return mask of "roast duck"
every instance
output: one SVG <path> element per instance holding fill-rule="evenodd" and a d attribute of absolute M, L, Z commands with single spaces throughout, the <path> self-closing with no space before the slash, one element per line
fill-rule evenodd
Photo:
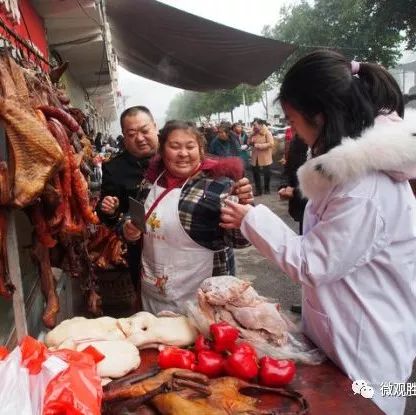
<path fill-rule="evenodd" d="M 144 414 L 153 413 L 167 415 L 224 415 L 245 414 L 258 415 L 262 414 L 299 415 L 308 413 L 308 402 L 297 392 L 292 390 L 280 388 L 269 388 L 253 384 L 231 377 L 223 377 L 215 379 L 209 379 L 205 375 L 182 369 L 167 369 L 155 375 L 155 372 L 151 373 L 149 378 L 143 380 L 143 375 L 130 375 L 112 382 L 104 387 L 104 400 L 103 411 L 104 415 L 127 414 Z M 260 394 L 258 393 L 278 394 L 284 401 L 281 406 L 289 410 L 259 409 L 259 400 L 243 393 Z M 146 402 L 156 411 L 150 412 L 149 406 L 143 406 Z M 295 403 L 299 410 L 291 409 Z"/>
<path fill-rule="evenodd" d="M 87 235 L 87 224 L 98 224 L 98 219 L 90 204 L 87 182 L 80 169 L 83 154 L 75 149 L 83 149 L 80 140 L 84 134 L 77 121 L 64 108 L 56 89 L 47 78 L 36 74 L 32 70 L 21 68 L 10 56 L 0 56 L 0 117 L 4 125 L 8 146 L 8 161 L 6 165 L 6 155 L 2 155 L 3 159 L 0 164 L 0 295 L 11 298 L 14 288 L 8 277 L 6 243 L 7 221 L 6 206 L 22 207 L 28 213 L 35 230 L 35 237 L 33 247 L 33 255 L 39 268 L 46 305 L 43 317 L 44 324 L 48 327 L 54 327 L 59 306 L 49 259 L 49 250 L 59 242 L 65 249 L 69 271 L 75 276 L 83 273 L 86 278 L 85 286 L 88 291 L 91 310 L 98 314 L 100 300 L 96 289 L 97 285 L 85 243 Z"/>

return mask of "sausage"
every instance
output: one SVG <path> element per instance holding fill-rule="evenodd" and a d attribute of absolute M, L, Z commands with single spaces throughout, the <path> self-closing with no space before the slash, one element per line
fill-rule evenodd
<path fill-rule="evenodd" d="M 70 114 L 66 112 L 62 109 L 56 107 L 43 105 L 38 107 L 45 115 L 48 118 L 52 117 L 57 119 L 63 124 L 67 127 L 73 132 L 77 132 L 80 128 L 79 124 L 77 122 Z"/>
<path fill-rule="evenodd" d="M 61 171 L 62 185 L 63 191 L 65 196 L 70 197 L 72 192 L 71 183 L 71 166 L 70 161 L 71 149 L 68 138 L 66 134 L 65 130 L 62 125 L 58 120 L 54 118 L 50 118 L 47 123 L 48 128 L 51 133 L 55 138 L 60 146 L 64 154 L 64 165 L 62 173 Z"/>

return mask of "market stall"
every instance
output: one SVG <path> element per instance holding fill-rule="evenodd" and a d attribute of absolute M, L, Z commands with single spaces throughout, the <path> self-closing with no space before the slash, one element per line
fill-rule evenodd
<path fill-rule="evenodd" d="M 46 68 L 40 54 L 30 49 L 33 59 L 26 54 L 10 53 L 6 47 L 0 57 L 0 117 L 3 123 L 0 153 L 0 289 L 1 301 L 12 301 L 16 335 L 7 338 L 8 347 L 0 347 L 0 400 L 4 414 L 32 414 L 81 413 L 87 415 L 131 413 L 188 414 L 278 413 L 317 414 L 338 413 L 381 414 L 371 400 L 353 392 L 350 380 L 304 337 L 296 324 L 281 311 L 278 302 L 259 295 L 249 282 L 229 276 L 206 279 L 196 291 L 192 302 L 185 304 L 181 314 L 163 312 L 156 316 L 143 311 L 126 318 L 86 318 L 75 313 L 61 323 L 59 313 L 62 303 L 57 291 L 59 280 L 57 273 L 81 280 L 90 317 L 102 314 L 97 275 L 97 270 L 117 269 L 125 265 L 123 244 L 113 233 L 99 226 L 87 185 L 88 166 L 91 156 L 90 142 L 84 131 L 85 114 L 80 109 L 71 107 L 71 100 Z M 21 254 L 16 230 L 20 225 L 17 215 L 26 218 L 25 236 L 27 263 L 43 293 L 41 319 L 25 305 Z M 49 330 L 42 342 L 26 336 L 28 332 L 37 336 L 28 326 L 32 318 Z"/>
<path fill-rule="evenodd" d="M 0 399 L 23 415 L 42 414 L 54 414 L 57 409 L 82 408 L 82 414 L 190 414 L 305 414 L 317 415 L 330 413 L 378 415 L 382 413 L 371 401 L 352 388 L 352 382 L 299 333 L 296 326 L 277 308 L 278 304 L 258 295 L 250 284 L 232 277 L 220 277 L 221 285 L 216 285 L 213 278 L 206 279 L 196 293 L 198 300 L 187 305 L 186 315 L 167 313 L 157 317 L 147 312 L 140 312 L 128 318 L 101 317 L 96 319 L 77 317 L 64 321 L 48 333 L 43 344 L 27 337 L 13 352 L 0 348 L 0 374 L 14 365 L 27 370 L 33 377 L 31 383 L 37 385 L 21 389 L 19 393 L 32 408 L 23 413 L 13 393 L 7 398 L 4 394 L 5 385 L 10 391 L 17 380 L 24 384 L 25 372 L 12 375 L 0 388 Z M 252 315 L 263 313 L 264 319 L 257 323 L 248 321 L 245 312 L 250 306 Z M 41 385 L 33 380 L 38 376 L 46 376 L 49 367 L 54 367 L 54 375 Z M 228 317 L 228 322 L 224 321 L 225 311 L 232 307 L 233 311 Z M 54 359 L 54 366 L 42 364 Z M 16 354 L 23 357 L 16 360 Z"/>

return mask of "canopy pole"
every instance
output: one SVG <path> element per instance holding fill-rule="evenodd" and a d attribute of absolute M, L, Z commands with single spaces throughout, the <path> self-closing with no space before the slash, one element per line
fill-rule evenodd
<path fill-rule="evenodd" d="M 28 333 L 25 305 L 24 302 L 24 296 L 21 271 L 19 260 L 19 256 L 15 217 L 15 212 L 11 210 L 8 216 L 7 248 L 7 257 L 10 279 L 15 287 L 15 291 L 13 295 L 13 306 L 17 341 L 20 342 Z"/>

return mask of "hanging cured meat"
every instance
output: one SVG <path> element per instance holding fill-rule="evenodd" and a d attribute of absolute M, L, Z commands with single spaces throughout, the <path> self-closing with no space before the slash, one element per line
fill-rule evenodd
<path fill-rule="evenodd" d="M 98 293 L 99 290 L 98 285 L 98 279 L 88 253 L 88 250 L 86 244 L 86 239 L 81 239 L 75 247 L 75 251 L 77 252 L 82 264 L 82 276 L 84 280 L 82 286 L 83 291 L 86 293 L 87 297 L 88 311 L 95 316 L 99 316 L 103 314 L 102 309 L 102 301 L 101 297 Z"/>
<path fill-rule="evenodd" d="M 33 225 L 35 229 L 35 232 L 40 243 L 46 247 L 51 248 L 55 246 L 57 242 L 52 236 L 49 226 L 45 218 L 45 215 L 42 204 L 43 203 L 39 202 L 29 208 L 29 212 Z"/>
<path fill-rule="evenodd" d="M 89 223 L 97 224 L 99 222 L 97 216 L 90 205 L 88 190 L 88 185 L 83 175 L 80 170 L 81 157 L 77 157 L 73 152 L 68 136 L 60 121 L 52 117 L 48 121 L 48 128 L 59 144 L 64 153 L 64 167 L 61 173 L 61 182 L 65 207 L 65 226 L 67 231 L 71 233 L 79 233 L 82 229 L 82 224 L 79 223 L 75 224 L 68 209 L 68 202 L 72 194 L 76 197 L 71 201 L 73 207 L 72 214 L 79 212 L 84 220 Z M 52 114 L 50 109 L 45 112 L 45 115 Z M 55 111 L 54 114 L 60 114 Z"/>
<path fill-rule="evenodd" d="M 101 225 L 95 234 L 90 235 L 90 241 L 88 247 L 90 258 L 99 269 L 107 270 L 116 267 L 126 267 L 127 265 L 126 256 L 127 252 L 125 245 L 116 233 L 106 227 Z"/>
<path fill-rule="evenodd" d="M 7 213 L 3 207 L 0 211 L 0 296 L 7 298 L 11 298 L 14 292 L 15 288 L 11 282 L 9 278 L 7 263 L 7 248 L 6 244 L 7 232 Z"/>
<path fill-rule="evenodd" d="M 45 126 L 39 119 L 29 104 L 29 93 L 24 76 L 19 66 L 9 57 L 1 57 L 0 62 L 0 83 L 1 87 L 0 108 L 0 117 L 5 123 L 6 134 L 8 139 L 11 165 L 10 171 L 13 187 L 13 203 L 20 208 L 33 202 L 42 192 L 46 183 L 56 170 L 60 168 L 63 158 L 63 154 L 56 142 Z"/>
<path fill-rule="evenodd" d="M 8 162 L 0 162 L 0 206 L 11 205 L 18 207 L 25 207 L 34 228 L 33 258 L 39 269 L 43 294 L 46 302 L 43 318 L 46 327 L 54 327 L 59 309 L 59 301 L 56 292 L 48 250 L 56 245 L 64 251 L 64 262 L 70 275 L 82 278 L 82 287 L 87 296 L 89 310 L 96 315 L 101 314 L 101 299 L 98 293 L 97 277 L 86 247 L 86 240 L 90 231 L 87 223 L 98 224 L 98 218 L 91 205 L 87 182 L 83 173 L 88 174 L 88 167 L 85 163 L 84 149 L 79 137 L 86 139 L 80 124 L 85 122 L 85 116 L 80 110 L 72 109 L 72 115 L 66 107 L 69 103 L 69 99 L 51 83 L 47 76 L 22 68 L 9 56 L 0 56 L 0 121 L 3 121 L 8 143 Z M 14 288 L 8 278 L 6 251 L 6 236 L 7 226 L 5 212 L 0 212 L 0 296 L 12 297 Z M 120 242 L 113 238 L 108 245 L 107 251 L 119 262 L 123 261 Z"/>
<path fill-rule="evenodd" d="M 0 162 L 0 205 L 3 206 L 9 204 L 11 200 L 11 192 L 9 174 L 8 167 L 6 162 Z"/>
<path fill-rule="evenodd" d="M 55 327 L 56 323 L 56 318 L 59 311 L 59 299 L 56 290 L 55 282 L 50 262 L 49 249 L 45 246 L 36 238 L 33 247 L 33 257 L 38 266 L 41 280 L 41 288 L 46 304 L 42 318 L 44 325 L 49 328 Z"/>
<path fill-rule="evenodd" d="M 79 131 L 80 127 L 76 120 L 68 113 L 62 109 L 50 106 L 41 106 L 37 109 L 39 109 L 44 113 L 47 118 L 54 118 L 58 120 L 70 130 L 70 131 L 75 132 Z"/>
<path fill-rule="evenodd" d="M 0 59 L 0 82 L 2 93 L 3 98 L 18 101 L 17 89 L 13 79 L 12 79 L 8 65 L 3 55 Z"/>
<path fill-rule="evenodd" d="M 29 109 L 33 111 L 30 105 L 29 92 L 24 75 L 20 66 L 8 55 L 7 60 L 8 67 L 10 68 L 10 73 L 15 85 L 16 89 L 16 94 L 18 99 L 24 107 Z"/>
<path fill-rule="evenodd" d="M 0 97 L 0 116 L 5 122 L 7 136 L 9 144 L 10 154 L 14 172 L 14 184 L 13 188 L 14 198 L 13 203 L 19 207 L 23 207 L 34 201 L 42 192 L 46 184 L 55 172 L 61 167 L 63 160 L 63 153 L 56 141 L 45 126 L 41 124 L 36 117 L 28 112 L 14 101 L 2 99 Z"/>

